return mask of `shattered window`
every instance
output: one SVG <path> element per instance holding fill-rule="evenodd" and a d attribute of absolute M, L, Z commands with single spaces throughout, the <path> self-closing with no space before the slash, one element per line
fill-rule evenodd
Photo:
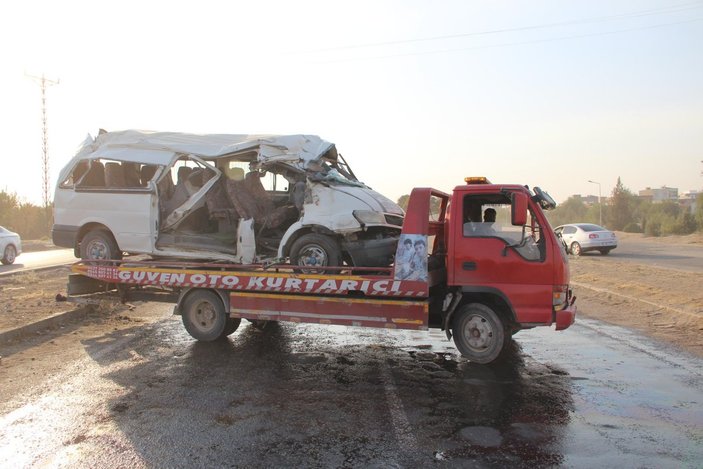
<path fill-rule="evenodd" d="M 90 189 L 132 189 L 145 188 L 156 171 L 157 166 L 137 163 L 104 159 L 78 161 L 69 175 L 59 186 L 64 187 L 72 187 Z"/>

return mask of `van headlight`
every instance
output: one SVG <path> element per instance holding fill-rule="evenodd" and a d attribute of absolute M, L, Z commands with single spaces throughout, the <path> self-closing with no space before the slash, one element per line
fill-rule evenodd
<path fill-rule="evenodd" d="M 361 225 L 373 225 L 384 224 L 386 223 L 384 213 L 374 211 L 370 211 L 354 210 L 353 215 Z"/>

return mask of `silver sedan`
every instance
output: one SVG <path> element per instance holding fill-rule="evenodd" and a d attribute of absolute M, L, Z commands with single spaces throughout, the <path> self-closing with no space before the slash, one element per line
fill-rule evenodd
<path fill-rule="evenodd" d="M 12 232 L 1 226 L 0 227 L 0 254 L 2 255 L 1 260 L 2 264 L 8 265 L 13 263 L 18 255 L 21 254 L 22 248 L 20 236 L 16 233 Z"/>
<path fill-rule="evenodd" d="M 554 230 L 557 235 L 562 241 L 567 251 L 576 256 L 589 251 L 599 251 L 602 255 L 606 255 L 613 249 L 617 247 L 617 237 L 614 233 L 598 225 L 585 223 L 561 225 Z"/>

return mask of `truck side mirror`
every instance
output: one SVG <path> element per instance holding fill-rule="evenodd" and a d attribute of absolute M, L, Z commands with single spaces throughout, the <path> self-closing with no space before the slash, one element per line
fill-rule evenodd
<path fill-rule="evenodd" d="M 526 194 L 522 193 L 512 193 L 511 198 L 511 221 L 512 225 L 519 226 L 524 226 L 527 222 L 527 216 L 528 198 Z"/>

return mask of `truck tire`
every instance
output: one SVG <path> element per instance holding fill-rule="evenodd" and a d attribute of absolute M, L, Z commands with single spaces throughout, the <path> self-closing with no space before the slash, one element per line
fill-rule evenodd
<path fill-rule="evenodd" d="M 205 290 L 199 290 L 191 293 L 186 297 L 181 308 L 183 324 L 188 333 L 196 340 L 210 342 L 227 336 L 235 331 L 239 324 L 239 319 L 233 322 L 229 322 L 222 300 L 218 295 L 213 292 Z"/>
<path fill-rule="evenodd" d="M 308 233 L 297 239 L 293 244 L 290 251 L 291 264 L 306 267 L 302 272 L 310 273 L 321 272 L 324 270 L 314 269 L 308 269 L 307 267 L 315 267 L 338 266 L 342 264 L 342 259 L 341 250 L 337 242 L 332 238 L 328 236 L 316 233 Z"/>
<path fill-rule="evenodd" d="M 461 307 L 452 321 L 452 332 L 455 344 L 460 353 L 471 361 L 480 364 L 486 364 L 495 361 L 500 355 L 507 341 L 503 322 L 497 314 L 488 306 L 478 303 L 470 303 Z"/>
<path fill-rule="evenodd" d="M 85 235 L 81 241 L 80 246 L 80 251 L 81 259 L 93 260 L 122 259 L 122 253 L 119 249 L 114 237 L 107 230 L 92 230 Z"/>
<path fill-rule="evenodd" d="M 4 251 L 3 256 L 1 260 L 2 264 L 6 265 L 10 265 L 13 264 L 16 258 L 16 248 L 15 248 L 13 244 L 7 245 Z"/>

